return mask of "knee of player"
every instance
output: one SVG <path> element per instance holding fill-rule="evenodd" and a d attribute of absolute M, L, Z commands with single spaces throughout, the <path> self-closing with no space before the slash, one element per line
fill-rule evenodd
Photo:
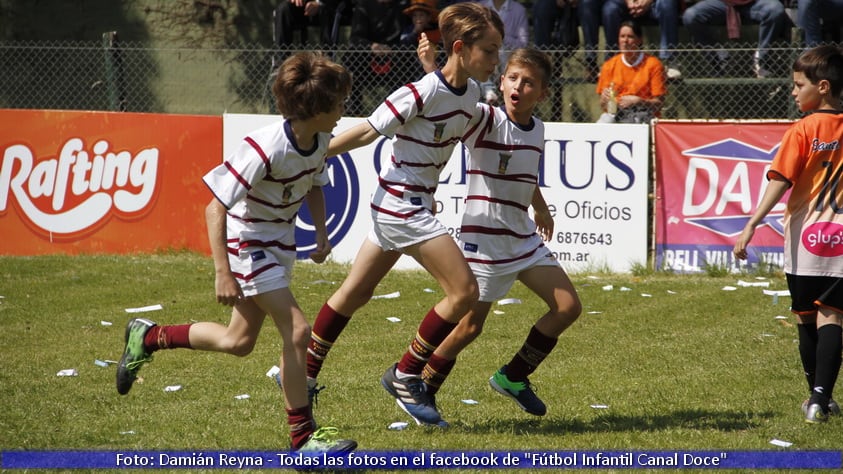
<path fill-rule="evenodd" d="M 565 302 L 564 304 L 560 304 L 555 308 L 551 308 L 552 313 L 559 319 L 567 321 L 570 323 L 576 321 L 582 312 L 582 304 L 578 298 L 574 298 L 573 300 Z"/>
<path fill-rule="evenodd" d="M 240 357 L 244 357 L 249 355 L 253 350 L 257 341 L 245 338 L 235 342 L 228 347 L 226 351 L 228 353 Z"/>
<path fill-rule="evenodd" d="M 311 338 L 311 326 L 307 324 L 300 326 L 293 329 L 292 340 L 293 344 L 300 350 L 306 351 Z"/>
<path fill-rule="evenodd" d="M 476 282 L 472 282 L 471 284 L 467 285 L 454 293 L 453 295 L 449 295 L 455 309 L 459 314 L 466 314 L 475 304 L 479 298 L 479 290 Z"/>

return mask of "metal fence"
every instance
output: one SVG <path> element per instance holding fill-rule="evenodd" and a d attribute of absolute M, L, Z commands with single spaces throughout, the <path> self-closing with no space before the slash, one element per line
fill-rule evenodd
<path fill-rule="evenodd" d="M 271 113 L 273 108 L 269 86 L 274 65 L 293 51 L 273 50 L 255 45 L 222 49 L 153 48 L 143 44 L 120 42 L 111 34 L 104 34 L 102 42 L 0 42 L 0 108 L 99 110 L 188 114 Z M 752 72 L 752 59 L 756 44 L 731 42 L 722 46 L 730 55 L 728 71 L 717 76 L 713 74 L 708 57 L 711 51 L 693 48 L 675 50 L 682 78 L 668 82 L 668 91 L 662 117 L 673 119 L 712 119 L 795 118 L 799 115 L 790 96 L 791 88 L 790 67 L 799 50 L 789 45 L 782 45 L 770 51 L 775 68 L 772 77 L 757 80 Z M 352 71 L 355 79 L 353 95 L 347 111 L 348 116 L 366 116 L 392 89 L 422 75 L 413 49 L 395 51 L 388 64 L 375 61 L 369 53 L 342 43 L 326 51 Z M 556 70 L 551 97 L 540 105 L 536 115 L 546 121 L 591 122 L 601 114 L 595 84 L 587 81 L 582 49 L 571 53 L 549 50 L 555 60 Z M 597 57 L 608 58 L 612 52 L 600 51 Z M 304 49 L 322 49 L 317 45 L 304 45 Z"/>

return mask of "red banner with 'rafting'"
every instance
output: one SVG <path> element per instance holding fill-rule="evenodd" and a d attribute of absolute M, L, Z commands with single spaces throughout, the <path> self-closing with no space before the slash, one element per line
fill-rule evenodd
<path fill-rule="evenodd" d="M 222 117 L 74 111 L 22 110 L 0 110 L 0 149 L 2 156 L 0 169 L 0 255 L 32 255 L 50 253 L 120 253 L 174 249 L 209 250 L 203 209 L 212 197 L 200 178 L 222 159 Z"/>

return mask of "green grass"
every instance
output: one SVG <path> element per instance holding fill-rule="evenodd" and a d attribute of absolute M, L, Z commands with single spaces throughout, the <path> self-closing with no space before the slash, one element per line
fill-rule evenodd
<path fill-rule="evenodd" d="M 721 289 L 755 275 L 677 275 L 639 270 L 634 275 L 580 274 L 571 276 L 585 305 L 583 315 L 560 339 L 557 347 L 531 379 L 549 409 L 544 418 L 531 417 L 488 387 L 488 377 L 511 357 L 544 307 L 527 289 L 517 284 L 508 296 L 522 299 L 521 305 L 495 306 L 482 336 L 462 354 L 452 374 L 436 398 L 451 428 L 445 431 L 411 426 L 401 432 L 386 429 L 393 421 L 410 421 L 379 385 L 380 374 L 404 352 L 422 317 L 443 293 L 424 271 L 392 271 L 378 288 L 376 295 L 400 291 L 401 298 L 373 300 L 356 314 L 328 358 L 319 380 L 327 386 L 315 411 L 319 424 L 339 427 L 342 435 L 356 439 L 363 450 L 779 450 L 768 442 L 774 438 L 793 442 L 792 450 L 840 450 L 843 445 L 843 418 L 818 426 L 803 424 L 799 407 L 807 392 L 798 357 L 795 322 L 788 310 L 789 298 L 780 298 L 776 304 L 758 288 Z M 0 449 L 167 450 L 280 450 L 289 444 L 280 391 L 264 373 L 279 361 L 280 339 L 271 323 L 266 324 L 254 352 L 245 358 L 187 350 L 161 351 L 141 372 L 142 379 L 126 397 L 116 394 L 113 367 L 95 366 L 94 360 L 119 360 L 128 308 L 160 303 L 165 309 L 145 315 L 165 325 L 204 320 L 228 322 L 229 310 L 213 302 L 213 267 L 209 257 L 176 252 L 156 255 L 0 258 L 0 344 L 2 348 Z M 340 264 L 297 264 L 293 280 L 296 299 L 311 318 L 349 270 Z M 782 274 L 765 274 L 774 289 L 787 289 Z M 58 370 L 76 368 L 77 377 L 56 377 Z M 165 385 L 183 385 L 181 391 L 164 393 Z M 399 324 L 386 321 L 389 316 L 401 317 Z M 249 400 L 236 400 L 234 396 L 249 393 Z M 462 399 L 476 399 L 477 405 L 463 404 Z M 608 409 L 593 409 L 591 404 L 606 404 Z"/>

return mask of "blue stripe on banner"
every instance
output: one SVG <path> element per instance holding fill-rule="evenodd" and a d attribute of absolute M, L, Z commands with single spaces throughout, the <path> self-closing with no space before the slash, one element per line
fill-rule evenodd
<path fill-rule="evenodd" d="M 162 469 L 185 468 L 270 468 L 415 469 L 462 469 L 466 468 L 497 469 L 623 468 L 632 469 L 640 468 L 749 469 L 839 469 L 843 466 L 843 451 L 566 451 L 410 451 L 378 452 L 356 451 L 342 456 L 291 452 L 209 451 L 25 451 L 13 450 L 0 452 L 0 469 L 103 469 L 126 468 Z"/>

